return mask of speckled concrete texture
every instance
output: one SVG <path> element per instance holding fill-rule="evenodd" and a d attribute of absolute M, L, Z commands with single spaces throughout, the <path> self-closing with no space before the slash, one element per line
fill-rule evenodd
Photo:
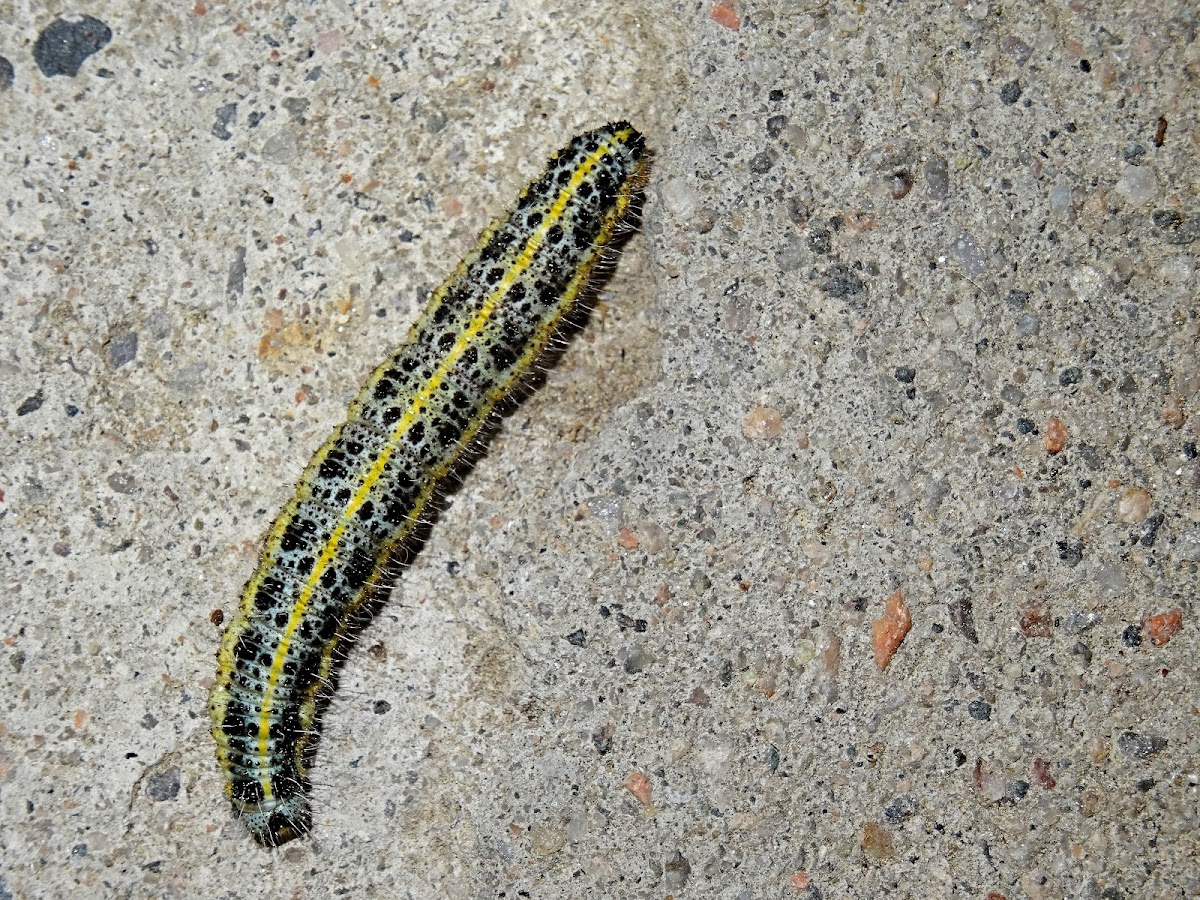
<path fill-rule="evenodd" d="M 1200 24 L 1194 4 L 709 2 L 219 4 L 1 3 L 0 124 L 0 897 L 261 897 L 1182 898 L 1200 895 L 1197 587 L 1200 583 L 1200 318 L 1195 269 L 1200 236 Z M 425 298 L 483 226 L 575 131 L 628 117 L 658 151 L 642 223 L 591 319 L 535 394 L 509 416 L 349 660 L 319 748 L 314 835 L 271 853 L 253 845 L 223 799 L 204 706 L 220 632 L 213 612 L 231 612 L 267 525 L 366 373 L 400 339 Z"/>

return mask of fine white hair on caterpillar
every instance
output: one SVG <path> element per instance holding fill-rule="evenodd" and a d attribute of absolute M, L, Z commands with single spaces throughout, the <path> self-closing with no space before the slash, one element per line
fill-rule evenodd
<path fill-rule="evenodd" d="M 209 708 L 218 759 L 233 809 L 260 845 L 274 847 L 308 833 L 313 828 L 311 767 L 324 713 L 337 686 L 339 672 L 358 631 L 390 588 L 396 567 L 414 554 L 436 515 L 439 497 L 460 480 L 494 428 L 499 410 L 526 395 L 529 382 L 565 344 L 565 334 L 583 324 L 594 278 L 615 266 L 618 241 L 636 217 L 651 158 L 641 134 L 623 121 L 580 134 L 551 158 L 543 174 L 521 192 L 514 210 L 486 227 L 475 247 L 433 294 L 401 347 L 372 372 L 342 422 L 314 455 L 268 533 L 257 566 L 223 635 Z"/>

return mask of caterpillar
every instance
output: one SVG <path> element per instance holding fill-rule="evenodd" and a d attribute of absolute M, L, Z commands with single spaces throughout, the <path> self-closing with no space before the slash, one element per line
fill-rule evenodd
<path fill-rule="evenodd" d="M 371 602 L 430 518 L 431 503 L 470 459 L 470 451 L 499 405 L 511 400 L 587 296 L 588 284 L 646 183 L 650 158 L 643 136 L 623 121 L 580 134 L 550 159 L 543 174 L 523 190 L 512 213 L 495 219 L 446 281 L 433 294 L 402 345 L 370 374 L 344 420 L 316 452 L 266 537 L 257 566 L 221 639 L 217 673 L 208 702 L 216 753 L 232 809 L 259 843 L 272 848 L 310 832 L 312 821 L 310 768 L 339 667 Z"/>

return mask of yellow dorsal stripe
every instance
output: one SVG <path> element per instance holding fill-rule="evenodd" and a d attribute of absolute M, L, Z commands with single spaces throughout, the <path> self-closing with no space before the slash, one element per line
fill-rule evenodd
<path fill-rule="evenodd" d="M 352 517 L 367 499 L 383 473 L 399 441 L 421 414 L 448 374 L 487 326 L 500 302 L 520 276 L 528 269 L 551 227 L 560 221 L 568 204 L 588 174 L 609 151 L 613 143 L 611 139 L 603 143 L 579 164 L 538 227 L 528 238 L 521 251 L 428 380 L 416 393 L 385 446 L 363 478 L 321 552 L 292 608 L 286 627 L 274 654 L 263 696 L 258 726 L 258 752 L 263 764 L 259 767 L 261 788 L 265 799 L 273 796 L 268 765 L 270 720 L 276 686 L 283 669 L 294 633 L 302 620 L 319 580 L 335 557 Z M 623 136 L 623 132 L 613 136 L 617 141 Z"/>

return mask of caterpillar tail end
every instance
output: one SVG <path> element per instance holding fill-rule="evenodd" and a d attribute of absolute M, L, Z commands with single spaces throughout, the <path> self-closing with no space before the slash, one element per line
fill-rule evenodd
<path fill-rule="evenodd" d="M 308 834 L 312 826 L 312 813 L 307 795 L 291 795 L 240 808 L 235 803 L 235 810 L 249 832 L 260 845 L 267 848 L 277 847 Z"/>

